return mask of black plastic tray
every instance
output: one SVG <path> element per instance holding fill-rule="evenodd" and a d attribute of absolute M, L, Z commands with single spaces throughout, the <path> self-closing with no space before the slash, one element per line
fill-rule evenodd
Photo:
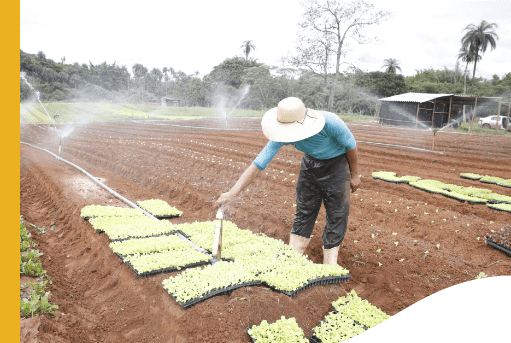
<path fill-rule="evenodd" d="M 486 181 L 478 180 L 482 183 L 490 184 L 499 185 L 495 182 L 489 181 Z"/>
<path fill-rule="evenodd" d="M 185 303 L 176 300 L 174 296 L 171 293 L 172 298 L 182 306 L 186 309 L 190 308 L 190 307 L 206 300 L 215 296 L 226 295 L 224 294 L 229 294 L 233 291 L 239 288 L 244 287 L 260 285 L 262 283 L 259 281 L 252 281 L 250 282 L 244 283 L 242 284 L 234 285 L 211 292 L 197 299 L 191 300 Z"/>
<path fill-rule="evenodd" d="M 511 211 L 502 209 L 495 208 L 493 207 L 488 207 L 494 210 L 500 211 L 503 212 L 511 213 Z"/>
<path fill-rule="evenodd" d="M 476 181 L 481 179 L 482 177 L 482 176 L 478 178 L 473 178 L 465 176 L 462 176 L 460 175 L 461 178 L 466 179 L 472 180 Z"/>
<path fill-rule="evenodd" d="M 496 249 L 505 253 L 506 254 L 511 257 L 511 248 L 505 246 L 497 243 L 493 241 L 490 237 L 486 237 L 487 241 L 487 244 Z"/>
<path fill-rule="evenodd" d="M 314 286 L 322 284 L 332 284 L 336 283 L 347 282 L 352 275 L 348 274 L 344 276 L 334 276 L 316 279 L 310 281 L 303 286 L 293 291 L 289 291 L 281 290 L 264 282 L 263 281 L 263 285 L 277 292 L 282 293 L 291 297 L 302 291 Z"/>

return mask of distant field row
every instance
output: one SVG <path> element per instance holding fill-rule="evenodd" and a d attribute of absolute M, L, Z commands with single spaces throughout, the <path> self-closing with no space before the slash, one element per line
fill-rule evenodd
<path fill-rule="evenodd" d="M 164 107 L 152 105 L 131 104 L 121 103 L 117 104 L 105 103 L 45 103 L 44 108 L 38 103 L 22 103 L 20 106 L 20 123 L 41 123 L 52 122 L 48 116 L 58 115 L 54 122 L 105 121 L 111 121 L 135 119 L 162 119 L 166 120 L 191 118 L 218 117 L 225 115 L 216 108 L 192 107 Z M 231 116 L 236 117 L 261 117 L 265 111 L 243 110 L 234 110 Z M 226 113 L 231 113 L 229 109 Z"/>
<path fill-rule="evenodd" d="M 164 107 L 153 105 L 118 103 L 120 104 L 104 103 L 45 103 L 44 108 L 38 103 L 22 103 L 20 106 L 20 123 L 46 123 L 51 121 L 48 115 L 53 118 L 57 113 L 58 117 L 54 119 L 56 123 L 69 122 L 116 121 L 120 120 L 141 119 L 159 119 L 168 120 L 213 117 L 223 117 L 226 113 L 233 117 L 262 117 L 266 111 L 237 109 L 231 112 L 232 109 L 226 109 L 223 113 L 219 108 L 199 107 Z M 366 122 L 374 119 L 375 117 L 354 115 L 342 115 L 341 118 L 346 122 Z"/>

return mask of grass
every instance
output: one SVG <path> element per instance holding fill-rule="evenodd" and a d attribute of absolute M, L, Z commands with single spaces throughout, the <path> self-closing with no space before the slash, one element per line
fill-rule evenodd
<path fill-rule="evenodd" d="M 44 108 L 38 103 L 24 103 L 20 105 L 20 123 L 47 123 L 51 122 L 49 116 L 54 117 L 57 113 L 58 117 L 54 119 L 56 123 L 71 122 L 78 122 L 136 120 L 141 120 L 145 119 L 154 120 L 165 120 L 188 119 L 215 117 L 223 117 L 224 114 L 219 109 L 211 107 L 163 107 L 158 105 L 136 104 L 121 103 L 117 104 L 111 103 L 44 103 Z M 266 111 L 262 110 L 230 109 L 226 109 L 226 113 L 232 117 L 262 117 Z M 368 122 L 376 118 L 370 116 L 354 115 L 344 114 L 339 117 L 346 122 Z"/>

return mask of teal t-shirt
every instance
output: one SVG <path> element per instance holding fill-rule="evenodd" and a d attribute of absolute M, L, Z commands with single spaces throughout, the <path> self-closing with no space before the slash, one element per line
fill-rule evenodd
<path fill-rule="evenodd" d="M 356 148 L 356 142 L 353 135 L 347 126 L 338 116 L 333 113 L 324 111 L 317 111 L 325 115 L 325 125 L 321 131 L 315 135 L 301 141 L 285 143 L 272 141 L 270 140 L 253 162 L 254 165 L 261 171 L 265 169 L 268 164 L 273 158 L 282 146 L 290 144 L 295 144 L 295 148 L 317 159 L 330 159 L 345 153 L 347 149 L 351 150 Z"/>

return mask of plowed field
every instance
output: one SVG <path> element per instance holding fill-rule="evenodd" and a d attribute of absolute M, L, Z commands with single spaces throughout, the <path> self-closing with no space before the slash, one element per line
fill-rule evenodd
<path fill-rule="evenodd" d="M 283 316 L 294 317 L 307 336 L 329 311 L 331 302 L 353 288 L 362 297 L 392 315 L 437 291 L 473 278 L 481 272 L 491 275 L 511 275 L 511 262 L 507 256 L 487 246 L 483 239 L 486 234 L 511 222 L 511 214 L 421 191 L 405 184 L 394 184 L 372 179 L 373 171 L 393 171 L 399 175 L 412 175 L 460 185 L 487 188 L 497 193 L 511 196 L 511 189 L 459 178 L 459 174 L 466 172 L 511 178 L 511 138 L 437 133 L 434 152 L 359 143 L 359 167 L 363 182 L 361 188 L 352 195 L 348 231 L 340 249 L 338 263 L 350 270 L 351 281 L 340 285 L 319 285 L 304 291 L 292 298 L 260 286 L 238 289 L 231 294 L 213 298 L 185 310 L 166 293 L 161 283 L 173 273 L 140 279 L 110 250 L 108 237 L 97 233 L 80 216 L 81 207 L 92 204 L 127 206 L 94 183 L 82 173 L 42 151 L 21 144 L 20 211 L 26 220 L 40 227 L 56 225 L 55 229 L 41 235 L 30 228 L 33 239 L 44 253 L 41 259 L 53 282 L 49 289 L 53 295 L 50 301 L 60 306 L 55 317 L 42 315 L 37 341 L 55 342 L 249 342 L 245 329 L 264 320 L 273 321 Z M 268 142 L 260 130 L 260 119 L 231 119 L 228 126 L 250 130 L 219 130 L 172 126 L 165 122 L 132 122 L 72 124 L 73 131 L 64 138 L 63 158 L 81 167 L 131 201 L 161 198 L 185 213 L 173 223 L 214 220 L 213 202 L 222 193 L 229 189 Z M 294 214 L 295 190 L 302 153 L 286 145 L 252 184 L 227 207 L 227 217 L 241 228 L 259 232 L 288 242 Z M 370 125 L 348 124 L 357 141 L 394 144 L 429 150 L 432 145 L 433 132 Z M 58 138 L 48 125 L 21 125 L 21 141 L 58 153 Z M 321 233 L 325 223 L 325 211 L 321 209 L 307 253 L 312 262 L 322 263 Z M 222 128 L 226 123 L 213 119 L 174 121 L 170 124 L 199 127 Z"/>

